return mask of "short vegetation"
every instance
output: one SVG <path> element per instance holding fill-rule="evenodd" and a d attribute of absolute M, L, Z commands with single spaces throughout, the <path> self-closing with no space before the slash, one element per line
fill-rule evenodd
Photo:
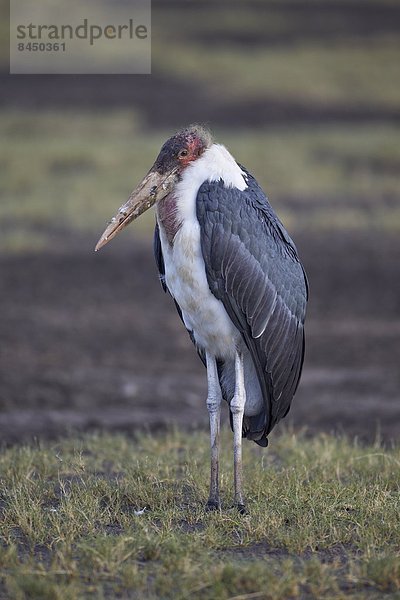
<path fill-rule="evenodd" d="M 248 514 L 240 515 L 232 506 L 231 435 L 223 432 L 222 480 L 223 508 L 216 512 L 206 512 L 209 457 L 207 433 L 171 432 L 155 436 L 142 434 L 134 439 L 121 435 L 100 434 L 70 437 L 51 443 L 11 447 L 2 451 L 0 461 L 0 596 L 12 598 L 69 599 L 93 597 L 200 599 L 400 598 L 400 510 L 399 487 L 400 452 L 397 448 L 382 449 L 379 444 L 367 446 L 322 434 L 311 439 L 288 432 L 274 437 L 266 451 L 246 442 L 244 456 Z"/>

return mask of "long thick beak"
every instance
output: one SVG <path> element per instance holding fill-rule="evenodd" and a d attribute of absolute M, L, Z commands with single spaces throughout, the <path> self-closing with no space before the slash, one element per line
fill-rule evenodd
<path fill-rule="evenodd" d="M 152 169 L 130 195 L 126 203 L 120 207 L 116 215 L 112 218 L 110 222 L 97 243 L 94 251 L 97 251 L 117 235 L 121 230 L 147 210 L 157 201 L 161 200 L 164 197 L 173 189 L 178 179 L 177 168 L 166 174 L 161 174 Z"/>

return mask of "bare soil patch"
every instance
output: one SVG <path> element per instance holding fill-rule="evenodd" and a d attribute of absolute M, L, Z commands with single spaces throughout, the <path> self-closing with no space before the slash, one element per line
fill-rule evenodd
<path fill-rule="evenodd" d="M 0 299 L 0 438 L 7 443 L 37 436 L 55 436 L 71 429 L 101 428 L 115 430 L 157 429 L 171 423 L 190 428 L 207 425 L 205 372 L 176 314 L 171 299 L 161 291 L 152 255 L 151 242 L 120 241 L 96 256 L 92 251 L 93 239 L 63 236 L 59 232 L 57 251 L 18 256 L 3 256 L 0 261 L 2 292 Z M 307 349 L 304 373 L 289 419 L 297 428 L 305 426 L 311 431 L 342 431 L 371 441 L 379 431 L 385 441 L 398 438 L 400 428 L 399 375 L 400 341 L 400 281 L 398 274 L 399 238 L 369 233 L 338 232 L 327 234 L 296 234 L 296 240 L 310 279 L 311 295 L 307 324 Z"/>

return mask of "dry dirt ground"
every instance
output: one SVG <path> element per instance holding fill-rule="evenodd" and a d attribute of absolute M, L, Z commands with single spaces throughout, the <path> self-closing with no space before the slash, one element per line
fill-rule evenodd
<path fill-rule="evenodd" d="M 1 295 L 0 300 L 0 439 L 7 443 L 39 436 L 52 437 L 69 430 L 99 428 L 118 430 L 157 429 L 170 422 L 185 427 L 207 426 L 205 371 L 180 322 L 170 298 L 164 294 L 158 281 L 150 239 L 139 242 L 130 234 L 94 255 L 95 236 L 72 237 L 64 231 L 54 231 L 54 248 L 44 253 L 0 258 Z M 307 324 L 307 352 L 302 381 L 286 423 L 309 430 L 342 431 L 371 441 L 379 434 L 387 442 L 398 438 L 400 431 L 400 284 L 399 271 L 400 241 L 399 237 L 368 232 L 298 233 L 294 236 L 309 276 L 311 292 Z"/>

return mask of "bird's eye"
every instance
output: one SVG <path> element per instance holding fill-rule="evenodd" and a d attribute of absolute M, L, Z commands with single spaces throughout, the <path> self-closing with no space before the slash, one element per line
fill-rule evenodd
<path fill-rule="evenodd" d="M 184 148 L 180 150 L 178 154 L 178 158 L 183 158 L 187 156 L 188 154 L 188 150 Z"/>

